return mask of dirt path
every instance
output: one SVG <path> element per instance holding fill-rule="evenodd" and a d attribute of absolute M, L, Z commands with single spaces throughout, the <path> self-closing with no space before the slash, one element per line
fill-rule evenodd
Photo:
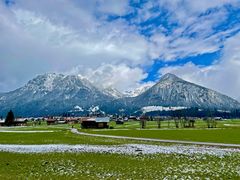
<path fill-rule="evenodd" d="M 159 139 L 149 138 L 139 138 L 135 137 L 119 136 L 107 135 L 97 134 L 93 134 L 81 132 L 80 133 L 77 129 L 73 128 L 72 130 L 71 128 L 71 132 L 75 134 L 85 135 L 85 136 L 102 137 L 108 138 L 121 139 L 137 140 L 142 141 L 156 142 L 171 143 L 184 144 L 199 145 L 212 146 L 225 147 L 231 147 L 240 148 L 240 144 L 230 144 L 220 143 L 202 142 L 192 141 L 174 140 Z"/>

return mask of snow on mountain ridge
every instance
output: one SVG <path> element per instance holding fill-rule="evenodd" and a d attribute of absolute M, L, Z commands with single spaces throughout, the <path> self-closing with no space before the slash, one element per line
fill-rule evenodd
<path fill-rule="evenodd" d="M 1 96 L 0 105 L 0 114 L 6 114 L 11 108 L 16 114 L 23 115 L 27 115 L 34 116 L 35 114 L 40 115 L 59 114 L 73 110 L 76 105 L 77 105 L 83 109 L 86 109 L 93 105 L 101 104 L 101 105 L 108 101 L 112 101 L 114 98 L 109 96 L 105 94 L 99 89 L 86 79 L 83 79 L 77 76 L 73 75 L 51 74 L 43 74 L 45 75 L 40 75 L 33 79 L 29 81 L 26 85 L 11 92 L 6 93 Z M 78 107 L 78 113 L 80 110 Z"/>
<path fill-rule="evenodd" d="M 0 115 L 4 115 L 11 109 L 17 114 L 23 116 L 36 116 L 60 114 L 64 112 L 82 112 L 83 109 L 86 113 L 88 109 L 102 109 L 98 111 L 106 112 L 110 114 L 115 113 L 119 113 L 119 109 L 124 109 L 126 113 L 136 112 L 145 107 L 146 110 L 162 109 L 161 107 L 197 107 L 202 109 L 215 108 L 213 109 L 227 110 L 239 108 L 240 110 L 240 103 L 233 99 L 217 92 L 183 80 L 172 74 L 168 74 L 162 77 L 159 82 L 152 86 L 152 84 L 145 84 L 129 94 L 124 96 L 114 88 L 102 89 L 97 87 L 85 78 L 73 75 L 51 74 L 43 74 L 45 75 L 40 75 L 30 81 L 24 86 L 11 92 L 1 94 L 0 99 Z M 134 96 L 136 97 L 127 98 L 130 96 Z"/>
<path fill-rule="evenodd" d="M 127 91 L 126 91 L 123 93 L 125 97 L 135 97 L 143 93 L 154 85 L 150 84 L 146 84 L 144 85 L 143 85 L 133 90 Z"/>
<path fill-rule="evenodd" d="M 44 93 L 49 92 L 53 90 L 55 85 L 55 81 L 65 79 L 67 82 L 69 87 L 74 86 L 74 82 L 80 79 L 82 84 L 90 89 L 92 88 L 92 84 L 87 78 L 80 75 L 66 75 L 54 73 L 45 73 L 47 74 L 37 76 L 37 77 L 32 80 L 31 80 L 24 86 L 26 90 L 27 89 L 30 90 L 36 93 L 40 91 Z M 122 93 L 114 87 L 110 87 L 104 88 L 94 86 L 97 88 L 105 94 L 109 96 L 111 96 L 117 99 L 119 98 L 128 97 L 135 97 L 141 94 L 151 87 L 152 87 L 152 84 L 145 84 L 133 90 L 127 91 L 126 91 Z M 69 99 L 68 95 L 65 97 Z"/>
<path fill-rule="evenodd" d="M 116 89 L 112 87 L 108 87 L 108 88 L 103 89 L 103 93 L 107 95 L 111 96 L 117 99 L 120 98 L 124 97 L 124 94 L 123 94 Z"/>
<path fill-rule="evenodd" d="M 88 89 L 91 89 L 96 88 L 86 79 L 78 76 L 72 75 L 67 75 L 52 73 L 48 73 L 46 74 L 37 76 L 37 77 L 29 81 L 22 89 L 23 90 L 27 90 L 37 92 L 50 92 L 54 90 L 55 89 L 59 89 L 63 88 L 67 90 L 72 89 L 78 89 L 82 87 L 84 87 Z"/>
<path fill-rule="evenodd" d="M 46 81 L 45 79 L 44 85 L 46 89 L 46 90 L 51 91 L 53 88 L 53 82 L 56 76 L 56 74 L 52 74 L 48 76 L 47 75 Z"/>
<path fill-rule="evenodd" d="M 172 74 L 166 74 L 152 87 L 140 95 L 136 97 L 135 101 L 134 103 L 140 106 L 149 106 L 154 105 L 169 106 L 173 106 L 177 107 L 179 106 L 190 107 L 213 108 L 227 109 L 240 108 L 240 103 L 233 99 L 227 96 L 210 89 L 206 88 L 190 82 L 184 80 Z"/>

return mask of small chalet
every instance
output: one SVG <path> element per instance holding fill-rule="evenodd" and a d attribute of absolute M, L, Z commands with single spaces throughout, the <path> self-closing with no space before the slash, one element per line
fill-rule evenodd
<path fill-rule="evenodd" d="M 48 126 L 49 125 L 53 125 L 57 124 L 57 119 L 52 117 L 50 117 L 46 120 Z"/>
<path fill-rule="evenodd" d="M 5 119 L 0 119 L 0 126 L 4 126 L 5 124 Z"/>
<path fill-rule="evenodd" d="M 66 124 L 67 123 L 65 119 L 64 118 L 60 118 L 57 120 L 57 124 Z"/>
<path fill-rule="evenodd" d="M 132 120 L 138 120 L 136 116 L 129 116 L 129 118 L 127 119 Z"/>
<path fill-rule="evenodd" d="M 124 119 L 122 118 L 117 118 L 116 123 L 117 124 L 124 124 Z"/>
<path fill-rule="evenodd" d="M 78 124 L 80 122 L 80 118 L 76 117 L 66 117 L 68 118 L 64 118 L 65 122 L 68 124 Z"/>
<path fill-rule="evenodd" d="M 27 124 L 28 120 L 24 118 L 18 118 L 14 120 L 14 126 L 27 126 Z"/>
<path fill-rule="evenodd" d="M 10 125 L 12 126 L 27 126 L 27 124 L 28 120 L 23 118 L 17 118 L 12 122 L 14 123 Z M 5 126 L 6 124 L 5 123 L 5 119 L 0 119 L 0 126 Z"/>
<path fill-rule="evenodd" d="M 90 118 L 83 118 L 81 121 L 81 128 L 109 128 L 108 122 L 109 124 L 110 118 L 108 117 L 92 117 Z"/>

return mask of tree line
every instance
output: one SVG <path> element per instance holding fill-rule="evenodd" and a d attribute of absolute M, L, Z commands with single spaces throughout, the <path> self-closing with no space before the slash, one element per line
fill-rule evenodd
<path fill-rule="evenodd" d="M 6 126 L 10 126 L 14 125 L 14 122 L 15 118 L 14 114 L 12 110 L 10 110 L 7 114 L 4 124 Z M 0 118 L 3 119 L 3 117 Z"/>
<path fill-rule="evenodd" d="M 213 109 L 207 109 L 191 108 L 187 108 L 189 109 L 184 109 L 172 111 L 161 111 L 147 112 L 146 115 L 149 116 L 163 116 L 180 117 L 196 117 L 200 118 L 213 117 L 220 117 L 228 119 L 233 118 L 240 118 L 240 111 L 239 109 L 231 110 L 232 111 L 225 110 L 219 111 L 221 110 Z"/>

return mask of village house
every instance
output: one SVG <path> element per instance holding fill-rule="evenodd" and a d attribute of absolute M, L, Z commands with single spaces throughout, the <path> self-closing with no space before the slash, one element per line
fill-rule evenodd
<path fill-rule="evenodd" d="M 77 124 L 79 123 L 81 118 L 77 117 L 55 117 L 52 116 L 48 117 L 47 121 L 46 119 L 47 125 L 65 124 Z"/>
<path fill-rule="evenodd" d="M 68 117 L 64 118 L 65 122 L 68 124 L 78 124 L 80 122 L 80 118 L 78 117 Z"/>
<path fill-rule="evenodd" d="M 65 118 L 62 117 L 56 120 L 58 121 L 55 123 L 60 124 L 66 124 L 66 122 Z"/>
<path fill-rule="evenodd" d="M 27 126 L 27 124 L 28 120 L 24 118 L 16 118 L 13 122 L 12 126 Z M 5 126 L 6 124 L 5 123 L 5 119 L 0 119 L 0 126 Z"/>
<path fill-rule="evenodd" d="M 128 120 L 137 120 L 137 117 L 135 116 L 129 116 Z"/>
<path fill-rule="evenodd" d="M 5 119 L 1 118 L 0 121 L 0 126 L 4 126 L 5 124 Z"/>
<path fill-rule="evenodd" d="M 124 124 L 124 120 L 121 116 L 120 118 L 117 118 L 115 122 L 117 123 L 115 124 Z"/>
<path fill-rule="evenodd" d="M 53 117 L 48 117 L 47 121 L 46 119 L 47 125 L 53 125 L 57 124 L 57 120 L 58 122 L 57 118 Z"/>
<path fill-rule="evenodd" d="M 14 121 L 14 126 L 27 126 L 28 119 L 24 118 L 16 118 Z"/>
<path fill-rule="evenodd" d="M 81 128 L 109 128 L 109 127 L 108 123 L 110 122 L 110 118 L 108 117 L 91 117 L 87 118 L 82 118 L 81 121 Z"/>

